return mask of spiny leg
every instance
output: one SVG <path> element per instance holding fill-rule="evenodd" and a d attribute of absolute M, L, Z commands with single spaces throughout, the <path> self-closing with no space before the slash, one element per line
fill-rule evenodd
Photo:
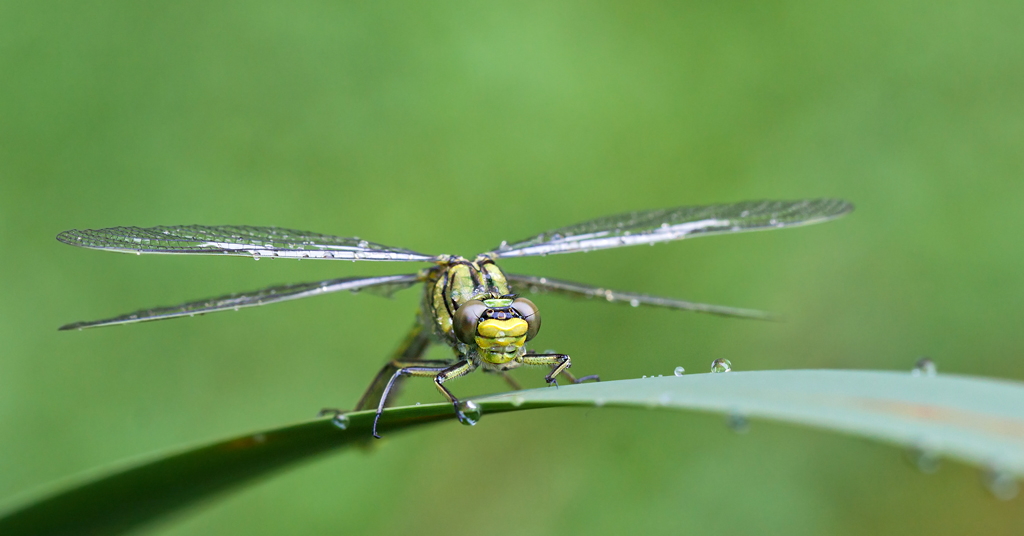
<path fill-rule="evenodd" d="M 568 370 L 571 366 L 571 360 L 569 356 L 565 354 L 544 354 L 528 353 L 522 356 L 522 363 L 529 365 L 544 365 L 551 366 L 552 370 L 545 378 L 546 383 L 558 385 L 556 378 L 560 373 L 575 384 L 590 380 L 599 381 L 599 377 L 595 374 L 576 379 Z"/>
<path fill-rule="evenodd" d="M 459 401 L 442 385 L 445 381 L 462 376 L 475 369 L 476 365 L 466 360 L 462 360 L 454 364 L 443 362 L 439 365 L 430 365 L 426 364 L 439 362 L 418 362 L 406 363 L 394 361 L 387 365 L 395 370 L 385 386 L 378 404 L 372 430 L 373 436 L 378 439 L 382 437 L 377 433 L 377 425 L 384 409 L 390 392 L 398 379 L 405 376 L 433 377 L 436 386 L 441 393 L 453 406 L 460 421 L 465 421 L 466 417 L 458 407 Z"/>

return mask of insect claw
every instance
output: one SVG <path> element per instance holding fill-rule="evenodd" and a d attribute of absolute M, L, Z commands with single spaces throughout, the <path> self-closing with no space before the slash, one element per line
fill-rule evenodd
<path fill-rule="evenodd" d="M 599 375 L 590 375 L 578 378 L 572 383 L 579 384 L 591 380 L 595 382 L 600 382 Z"/>
<path fill-rule="evenodd" d="M 375 416 L 374 422 L 372 428 L 372 434 L 375 439 L 381 439 L 381 437 L 377 432 L 377 425 L 381 414 L 379 411 Z"/>

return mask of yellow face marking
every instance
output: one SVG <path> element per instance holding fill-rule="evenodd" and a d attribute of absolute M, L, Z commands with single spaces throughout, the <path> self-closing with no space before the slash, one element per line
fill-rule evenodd
<path fill-rule="evenodd" d="M 492 339 L 511 337 L 517 338 L 526 334 L 528 330 L 528 324 L 525 320 L 517 318 L 507 319 L 508 320 L 488 319 L 480 322 L 477 328 L 477 337 Z"/>
<path fill-rule="evenodd" d="M 525 343 L 528 326 L 527 321 L 516 318 L 503 320 L 488 319 L 481 322 L 477 327 L 477 335 L 474 340 L 481 351 L 480 355 L 484 361 L 495 364 L 504 364 L 513 361 Z"/>

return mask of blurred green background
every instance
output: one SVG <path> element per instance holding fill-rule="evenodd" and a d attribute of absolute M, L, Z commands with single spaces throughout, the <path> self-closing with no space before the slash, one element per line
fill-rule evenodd
<path fill-rule="evenodd" d="M 276 225 L 368 239 L 421 251 L 468 255 L 551 228 L 628 210 L 768 198 L 842 197 L 857 203 L 857 211 L 842 220 L 808 228 L 703 239 L 669 245 L 506 261 L 511 271 L 782 313 L 786 323 L 763 323 L 539 296 L 546 323 L 537 344 L 572 354 L 576 372 L 611 379 L 707 370 L 713 358 L 730 358 L 735 369 L 836 368 L 909 370 L 921 354 L 935 358 L 941 372 L 1022 379 L 1024 266 L 1024 5 L 1019 2 L 537 2 L 495 3 L 185 2 L 170 3 L 0 1 L 0 502 L 10 503 L 41 485 L 140 455 L 310 418 L 323 406 L 351 406 L 409 326 L 419 297 L 414 289 L 393 298 L 344 294 L 198 318 L 59 334 L 61 324 L 279 283 L 410 271 L 411 265 L 117 255 L 70 248 L 53 240 L 62 229 L 190 223 Z M 610 410 L 540 410 L 486 418 L 473 429 L 450 423 L 388 438 L 376 450 L 332 455 L 203 506 L 160 526 L 156 534 L 333 534 L 337 533 L 550 534 L 573 533 L 1010 534 L 1024 526 L 1023 498 L 1001 503 L 985 492 L 976 469 L 948 462 L 933 476 L 912 470 L 895 447 L 800 428 L 756 421 L 747 435 L 734 435 L 718 415 Z M 479 373 L 452 386 L 462 396 L 503 390 L 500 379 Z M 402 402 L 439 400 L 428 381 L 408 388 Z M 540 370 L 517 373 L 529 386 L 542 386 Z"/>

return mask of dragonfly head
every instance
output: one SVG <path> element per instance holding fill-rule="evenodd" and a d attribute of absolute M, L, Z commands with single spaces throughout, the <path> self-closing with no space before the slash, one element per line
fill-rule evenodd
<path fill-rule="evenodd" d="M 498 298 L 472 299 L 460 306 L 454 317 L 453 328 L 458 339 L 468 345 L 476 346 L 482 359 L 486 362 L 494 364 L 502 364 L 510 362 L 522 353 L 525 343 L 536 335 L 540 327 L 540 315 L 536 306 L 529 300 L 512 296 L 505 296 Z"/>

